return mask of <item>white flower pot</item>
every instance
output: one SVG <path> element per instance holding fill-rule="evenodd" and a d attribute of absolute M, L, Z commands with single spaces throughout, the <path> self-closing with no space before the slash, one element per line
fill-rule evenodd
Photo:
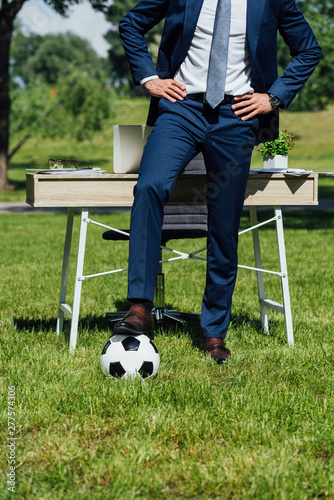
<path fill-rule="evenodd" d="M 263 168 L 286 170 L 288 169 L 288 155 L 275 155 L 277 156 L 272 156 L 264 157 L 263 162 Z"/>

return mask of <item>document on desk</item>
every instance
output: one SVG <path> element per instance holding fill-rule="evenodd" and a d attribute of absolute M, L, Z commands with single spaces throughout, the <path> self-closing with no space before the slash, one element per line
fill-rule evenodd
<path fill-rule="evenodd" d="M 37 173 L 35 174 L 40 174 L 63 175 L 70 175 L 68 174 L 74 175 L 72 174 L 78 175 L 101 174 L 106 173 L 106 170 L 102 170 L 101 168 L 93 167 L 92 168 L 88 168 L 68 169 L 26 169 L 27 171 Z"/>
<path fill-rule="evenodd" d="M 272 169 L 268 168 L 252 168 L 254 169 L 250 169 L 250 174 L 265 173 L 271 174 L 278 173 L 286 175 L 297 176 L 307 175 L 315 173 L 322 176 L 334 176 L 334 172 L 316 172 L 311 170 L 297 169 L 284 169 L 276 168 Z"/>
<path fill-rule="evenodd" d="M 313 174 L 314 172 L 310 170 L 298 169 L 291 169 L 271 168 L 254 168 L 250 170 L 250 174 L 264 173 L 273 174 L 280 174 L 296 176 L 306 175 Z"/>

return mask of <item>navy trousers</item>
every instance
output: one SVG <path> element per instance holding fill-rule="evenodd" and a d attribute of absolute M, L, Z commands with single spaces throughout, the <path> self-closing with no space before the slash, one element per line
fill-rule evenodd
<path fill-rule="evenodd" d="M 131 217 L 129 254 L 128 299 L 139 299 L 153 300 L 159 260 L 164 207 L 172 191 L 178 176 L 187 164 L 200 150 L 203 154 L 207 173 L 208 232 L 207 245 L 207 266 L 206 285 L 202 304 L 201 325 L 203 337 L 225 337 L 230 319 L 232 298 L 237 272 L 237 260 L 238 231 L 248 178 L 251 155 L 254 146 L 258 123 L 258 118 L 244 122 L 234 114 L 229 103 L 213 110 L 206 104 L 187 98 L 183 101 L 172 102 L 161 98 L 159 105 L 159 116 L 145 147 L 140 167 Z"/>

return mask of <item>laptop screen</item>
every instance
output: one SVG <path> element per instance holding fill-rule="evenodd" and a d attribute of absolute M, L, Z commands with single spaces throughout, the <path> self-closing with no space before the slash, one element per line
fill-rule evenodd
<path fill-rule="evenodd" d="M 113 172 L 117 174 L 138 173 L 141 159 L 147 139 L 153 128 L 145 125 L 116 125 L 114 128 L 114 143 L 113 166 Z"/>

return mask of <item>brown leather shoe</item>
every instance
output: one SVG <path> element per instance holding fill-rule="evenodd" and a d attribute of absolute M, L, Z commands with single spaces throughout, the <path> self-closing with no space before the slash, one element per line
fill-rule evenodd
<path fill-rule="evenodd" d="M 225 342 L 220 338 L 203 338 L 203 350 L 209 353 L 214 360 L 219 364 L 223 364 L 230 356 L 230 352 L 225 345 Z"/>
<path fill-rule="evenodd" d="M 143 305 L 139 304 L 133 304 L 130 309 L 124 318 L 116 323 L 113 329 L 113 334 L 126 335 L 132 334 L 137 335 L 144 334 L 153 339 L 154 333 L 154 320 L 151 314 Z"/>

